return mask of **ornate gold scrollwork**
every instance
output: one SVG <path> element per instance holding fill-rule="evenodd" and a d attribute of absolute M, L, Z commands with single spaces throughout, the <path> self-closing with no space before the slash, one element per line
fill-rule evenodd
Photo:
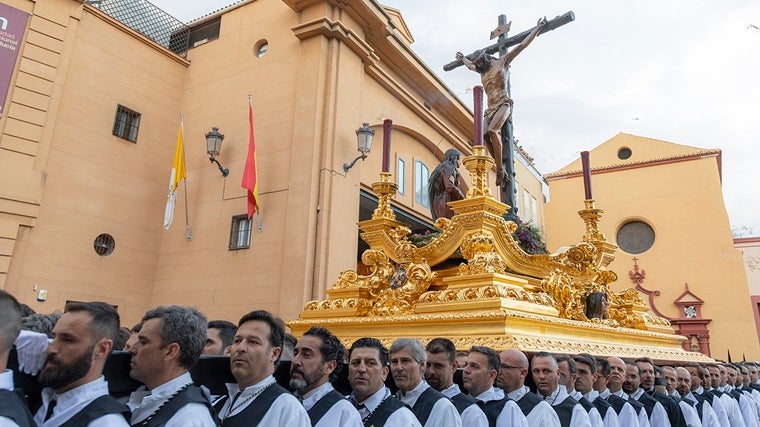
<path fill-rule="evenodd" d="M 464 239 L 461 245 L 461 250 L 462 254 L 468 262 L 460 265 L 459 271 L 460 275 L 470 275 L 486 273 L 496 273 L 503 274 L 507 268 L 506 264 L 495 250 L 495 240 L 492 234 L 488 232 L 477 232 L 471 234 Z"/>
<path fill-rule="evenodd" d="M 423 263 L 410 263 L 405 266 L 399 266 L 396 271 L 404 271 L 398 275 L 405 276 L 399 281 L 388 281 L 376 282 L 370 287 L 369 291 L 372 307 L 369 311 L 368 315 L 381 316 L 408 314 L 413 314 L 420 297 L 429 288 L 431 283 L 435 280 L 436 276 L 427 264 Z"/>

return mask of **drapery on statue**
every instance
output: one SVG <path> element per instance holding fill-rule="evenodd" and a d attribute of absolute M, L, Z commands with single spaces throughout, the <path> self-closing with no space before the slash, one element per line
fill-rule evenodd
<path fill-rule="evenodd" d="M 482 50 L 478 50 L 471 61 L 460 52 L 456 52 L 456 59 L 460 60 L 467 68 L 480 74 L 482 83 L 487 97 L 487 107 L 484 113 L 484 143 L 494 159 L 497 169 L 496 185 L 501 186 L 513 178 L 507 175 L 502 158 L 502 149 L 501 128 L 512 114 L 513 102 L 507 91 L 507 78 L 511 61 L 535 39 L 547 21 L 545 17 L 539 19 L 537 25 L 532 31 L 521 43 L 504 55 L 498 58 L 493 57 Z"/>
<path fill-rule="evenodd" d="M 455 214 L 448 205 L 448 201 L 460 200 L 464 199 L 464 195 L 459 187 L 459 174 L 458 169 L 460 162 L 461 153 L 456 149 L 452 148 L 445 152 L 443 162 L 434 169 L 429 178 L 428 185 L 428 192 L 432 217 L 434 221 L 440 217 L 450 218 Z"/>

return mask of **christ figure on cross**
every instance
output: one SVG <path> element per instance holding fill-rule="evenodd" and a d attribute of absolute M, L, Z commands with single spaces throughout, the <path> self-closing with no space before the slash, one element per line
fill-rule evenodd
<path fill-rule="evenodd" d="M 539 19 L 537 25 L 523 41 L 505 55 L 498 58 L 493 57 L 484 51 L 477 51 L 470 60 L 460 52 L 456 52 L 456 59 L 461 61 L 467 68 L 480 74 L 482 83 L 487 97 L 487 107 L 484 113 L 483 123 L 484 133 L 484 142 L 495 161 L 497 169 L 496 186 L 508 185 L 512 177 L 508 176 L 502 158 L 502 147 L 501 128 L 512 114 L 513 102 L 507 91 L 507 79 L 511 61 L 534 40 L 547 22 L 546 17 Z"/>

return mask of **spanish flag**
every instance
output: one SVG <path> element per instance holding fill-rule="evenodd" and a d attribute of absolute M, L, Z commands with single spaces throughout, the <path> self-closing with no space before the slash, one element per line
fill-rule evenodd
<path fill-rule="evenodd" d="M 249 94 L 249 142 L 248 153 L 242 178 L 241 187 L 247 189 L 247 206 L 248 218 L 250 219 L 255 212 L 259 211 L 259 197 L 257 177 L 257 167 L 253 123 L 252 100 Z"/>
<path fill-rule="evenodd" d="M 177 142 L 174 159 L 170 176 L 169 187 L 166 203 L 164 223 L 164 228 L 168 230 L 173 221 L 175 204 L 176 202 L 176 190 L 180 181 L 186 178 L 186 172 L 183 139 L 183 120 L 181 119 L 178 133 Z"/>

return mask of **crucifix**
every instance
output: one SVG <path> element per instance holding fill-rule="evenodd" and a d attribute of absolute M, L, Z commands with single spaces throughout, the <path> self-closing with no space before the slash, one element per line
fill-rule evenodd
<path fill-rule="evenodd" d="M 544 18 L 540 19 L 535 27 L 511 37 L 507 37 L 511 24 L 503 14 L 498 17 L 498 27 L 491 32 L 491 39 L 498 38 L 498 42 L 467 55 L 457 52 L 456 60 L 443 67 L 446 72 L 463 65 L 479 73 L 487 96 L 488 104 L 484 117 L 484 143 L 495 160 L 497 171 L 496 185 L 501 188 L 501 201 L 510 206 L 510 214 L 517 215 L 517 209 L 515 205 L 514 160 L 514 140 L 512 120 L 512 105 L 509 70 L 510 62 L 540 34 L 557 28 L 574 20 L 574 12 L 568 12 L 549 21 Z M 491 57 L 495 52 L 499 52 L 499 58 Z M 518 45 L 509 52 L 509 46 Z"/>

